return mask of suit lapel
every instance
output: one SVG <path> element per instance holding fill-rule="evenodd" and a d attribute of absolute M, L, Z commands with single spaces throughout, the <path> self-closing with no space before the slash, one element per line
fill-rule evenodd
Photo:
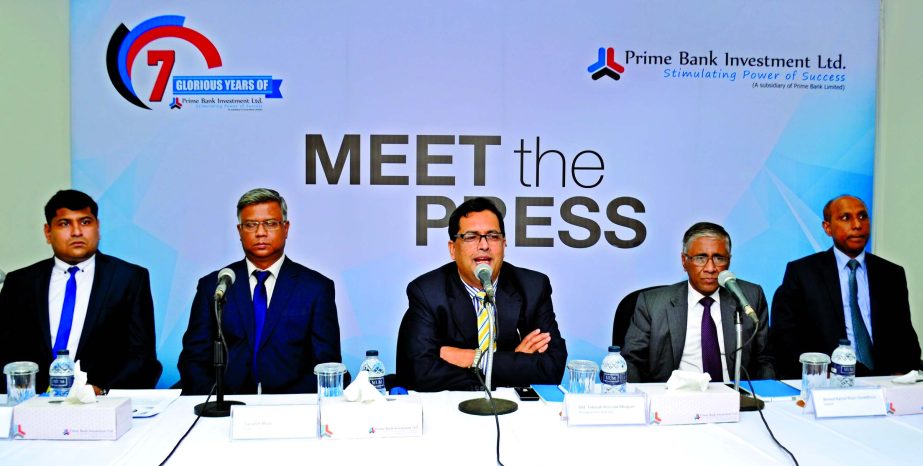
<path fill-rule="evenodd" d="M 877 302 L 875 298 L 881 296 L 887 296 L 887 292 L 884 288 L 883 281 L 875 279 L 881 277 L 879 270 L 879 265 L 878 258 L 870 253 L 866 252 L 865 258 L 866 278 L 868 283 L 871 326 L 871 332 L 873 347 L 876 340 L 876 330 L 881 329 L 882 325 L 878 321 L 880 314 L 877 308 Z"/>
<path fill-rule="evenodd" d="M 39 328 L 41 332 L 40 339 L 43 345 L 43 349 L 47 355 L 51 355 L 52 351 L 52 345 L 50 331 L 50 326 L 49 305 L 48 305 L 50 281 L 54 263 L 54 259 L 49 259 L 42 264 L 39 271 L 39 279 L 34 284 L 34 293 L 37 298 L 37 306 L 35 318 L 37 319 Z"/>
<path fill-rule="evenodd" d="M 833 313 L 827 317 L 832 318 L 837 324 L 839 338 L 846 338 L 846 332 L 843 301 L 839 278 L 839 272 L 835 256 L 832 248 L 826 252 L 819 271 L 823 281 L 823 287 L 828 295 L 829 300 L 833 305 L 828 312 Z"/>
<path fill-rule="evenodd" d="M 294 284 L 298 282 L 297 271 L 290 265 L 290 260 L 286 257 L 281 267 L 273 289 L 272 297 L 268 307 L 260 342 L 259 343 L 259 349 L 267 342 L 273 330 L 280 320 L 284 309 L 288 308 L 288 303 L 294 291 Z M 251 312 L 251 321 L 253 321 L 253 316 Z"/>
<path fill-rule="evenodd" d="M 729 379 L 733 380 L 734 369 L 736 362 L 736 352 L 734 351 L 737 347 L 736 330 L 735 328 L 737 303 L 735 298 L 723 288 L 719 288 L 719 295 L 721 310 L 722 328 L 724 343 L 724 350 L 726 357 L 727 370 L 729 374 Z"/>
<path fill-rule="evenodd" d="M 446 281 L 446 287 L 450 317 L 458 330 L 461 337 L 467 344 L 477 346 L 477 316 L 470 297 L 462 282 L 454 266 L 447 274 Z"/>
<path fill-rule="evenodd" d="M 498 282 L 498 288 L 496 296 L 496 303 L 497 327 L 498 331 L 497 340 L 497 346 L 500 347 L 500 335 L 506 335 L 512 337 L 517 330 L 522 307 L 522 299 L 511 280 L 507 280 L 504 282 Z M 511 340 L 515 342 L 513 348 L 518 345 L 524 335 L 518 335 Z M 508 272 L 507 277 L 513 276 Z"/>
<path fill-rule="evenodd" d="M 226 313 L 233 312 L 237 314 L 239 321 L 243 324 L 243 328 L 248 341 L 252 342 L 254 337 L 254 320 L 252 300 L 250 289 L 250 283 L 245 260 L 231 265 L 231 267 L 237 277 L 229 292 L 226 296 Z"/>
<path fill-rule="evenodd" d="M 80 356 L 82 350 L 87 342 L 93 337 L 92 333 L 102 312 L 104 302 L 109 293 L 113 277 L 109 257 L 97 252 L 95 260 L 95 268 L 92 286 L 87 308 L 86 315 L 76 353 L 73 357 L 76 361 Z"/>
<path fill-rule="evenodd" d="M 667 312 L 667 316 L 671 341 L 673 361 L 673 367 L 678 368 L 681 360 L 685 344 L 688 308 L 687 301 L 688 290 L 686 281 L 672 286 L 674 286 L 670 303 L 670 307 Z"/>

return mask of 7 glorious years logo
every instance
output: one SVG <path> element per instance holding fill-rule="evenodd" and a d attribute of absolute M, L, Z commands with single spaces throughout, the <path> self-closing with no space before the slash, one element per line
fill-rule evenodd
<path fill-rule="evenodd" d="M 220 54 L 214 45 L 207 37 L 195 30 L 184 26 L 185 18 L 181 16 L 167 15 L 151 18 L 144 21 L 131 30 L 122 23 L 117 27 L 109 41 L 106 57 L 107 70 L 112 84 L 122 97 L 140 108 L 151 109 L 138 95 L 132 83 L 132 69 L 137 56 L 146 46 L 159 39 L 174 38 L 184 40 L 194 46 L 202 56 L 208 69 L 220 68 L 223 64 Z M 268 98 L 282 98 L 280 91 L 282 79 L 274 79 L 269 75 L 244 76 L 235 75 L 231 76 L 173 76 L 172 95 L 259 95 Z M 147 65 L 153 67 L 161 65 L 147 102 L 162 102 L 173 71 L 176 57 L 176 50 L 151 50 L 147 50 Z M 262 102 L 262 97 L 253 101 L 249 99 L 205 99 L 201 102 L 224 104 L 232 106 Z M 170 108 L 183 108 L 177 97 L 171 99 Z"/>

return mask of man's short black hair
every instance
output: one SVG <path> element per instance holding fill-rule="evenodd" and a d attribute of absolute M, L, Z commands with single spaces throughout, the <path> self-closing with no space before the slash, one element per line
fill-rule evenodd
<path fill-rule="evenodd" d="M 45 219 L 47 224 L 51 224 L 52 219 L 54 218 L 58 209 L 64 208 L 76 211 L 89 207 L 93 216 L 98 218 L 98 205 L 91 197 L 81 191 L 73 190 L 60 190 L 51 197 L 51 198 L 46 204 L 44 208 Z"/>
<path fill-rule="evenodd" d="M 490 211 L 497 217 L 499 224 L 501 233 L 505 235 L 505 229 L 503 217 L 500 211 L 492 201 L 483 197 L 477 197 L 464 202 L 456 208 L 450 216 L 448 232 L 450 240 L 454 240 L 460 229 L 460 219 L 474 212 Z"/>

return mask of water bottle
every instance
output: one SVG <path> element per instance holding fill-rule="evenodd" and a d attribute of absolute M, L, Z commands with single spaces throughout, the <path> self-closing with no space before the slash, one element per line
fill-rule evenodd
<path fill-rule="evenodd" d="M 831 361 L 831 376 L 830 385 L 835 388 L 851 387 L 854 386 L 855 378 L 856 362 L 857 358 L 848 339 L 841 339 L 838 346 L 832 354 Z"/>
<path fill-rule="evenodd" d="M 366 357 L 362 362 L 360 366 L 360 371 L 367 371 L 369 375 L 369 382 L 384 395 L 386 391 L 384 376 L 385 376 L 385 368 L 383 363 L 378 357 L 378 350 L 368 350 L 366 353 Z"/>
<path fill-rule="evenodd" d="M 620 346 L 609 346 L 609 352 L 602 361 L 601 368 L 601 389 L 602 393 L 626 393 L 627 389 L 627 365 L 625 359 L 620 355 Z"/>
<path fill-rule="evenodd" d="M 51 396 L 58 397 L 64 397 L 68 396 L 70 388 L 73 386 L 74 378 L 75 364 L 69 355 L 69 351 L 65 349 L 58 351 L 56 359 L 51 364 L 49 371 L 49 376 Z"/>

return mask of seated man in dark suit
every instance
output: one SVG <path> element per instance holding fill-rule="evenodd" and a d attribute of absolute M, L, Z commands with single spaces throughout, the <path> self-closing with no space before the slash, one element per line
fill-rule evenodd
<path fill-rule="evenodd" d="M 55 256 L 12 272 L 7 277 L 0 296 L 0 367 L 12 361 L 31 361 L 40 365 L 35 388 L 43 392 L 49 385 L 49 366 L 59 350 L 66 350 L 87 374 L 88 381 L 100 395 L 111 388 L 134 389 L 155 387 L 163 368 L 156 358 L 154 316 L 148 270 L 98 251 L 99 233 L 98 206 L 87 194 L 74 190 L 61 190 L 46 203 L 44 234 Z"/>
<path fill-rule="evenodd" d="M 731 256 L 731 240 L 724 228 L 717 224 L 702 222 L 691 226 L 684 235 L 681 256 L 682 265 L 688 276 L 688 280 L 642 293 L 639 297 L 622 353 L 628 365 L 628 381 L 633 382 L 666 382 L 674 370 L 708 372 L 714 382 L 731 382 L 736 359 L 735 313 L 740 312 L 739 304 L 731 293 L 718 286 L 718 274 L 729 267 Z M 756 331 L 751 342 L 743 348 L 741 364 L 752 379 L 766 379 L 774 376 L 771 358 L 768 351 L 767 304 L 762 289 L 759 285 L 737 280 L 744 294 L 755 310 L 759 319 L 759 328 L 748 318 L 742 318 L 744 342 Z"/>
<path fill-rule="evenodd" d="M 341 361 L 339 330 L 333 282 L 324 276 L 291 260 L 283 254 L 290 224 L 287 218 L 287 204 L 277 191 L 267 189 L 254 189 L 244 194 L 237 203 L 238 231 L 246 259 L 228 265 L 237 278 L 226 291 L 222 325 L 228 351 L 224 384 L 227 393 L 316 393 L 317 383 L 313 370 L 317 363 Z M 215 383 L 213 363 L 213 342 L 217 334 L 214 294 L 218 280 L 218 270 L 199 280 L 178 364 L 184 394 L 208 394 Z"/>
<path fill-rule="evenodd" d="M 480 386 L 474 371 L 484 369 L 475 367 L 480 356 L 491 349 L 485 337 L 479 342 L 478 316 L 482 314 L 486 331 L 486 309 L 481 305 L 485 300 L 477 294 L 484 289 L 474 272 L 479 263 L 492 267 L 492 280 L 495 290 L 497 336 L 494 357 L 493 386 L 527 386 L 531 384 L 558 384 L 562 378 L 567 355 L 565 343 L 559 332 L 552 305 L 550 280 L 543 274 L 504 263 L 505 232 L 502 214 L 492 202 L 484 198 L 475 198 L 461 204 L 450 216 L 448 250 L 454 261 L 416 278 L 407 287 L 409 306 L 402 321 L 397 348 L 397 375 L 401 382 L 418 391 L 477 390 Z"/>
<path fill-rule="evenodd" d="M 833 239 L 834 247 L 791 262 L 787 266 L 782 283 L 775 293 L 772 308 L 771 339 L 776 356 L 775 361 L 780 378 L 800 378 L 801 370 L 799 355 L 805 352 L 818 352 L 830 354 L 837 348 L 839 339 L 848 338 L 857 355 L 857 376 L 903 374 L 919 367 L 921 351 L 918 339 L 911 323 L 906 275 L 902 267 L 865 251 L 870 234 L 870 220 L 864 201 L 845 194 L 830 201 L 824 206 L 822 228 Z"/>

